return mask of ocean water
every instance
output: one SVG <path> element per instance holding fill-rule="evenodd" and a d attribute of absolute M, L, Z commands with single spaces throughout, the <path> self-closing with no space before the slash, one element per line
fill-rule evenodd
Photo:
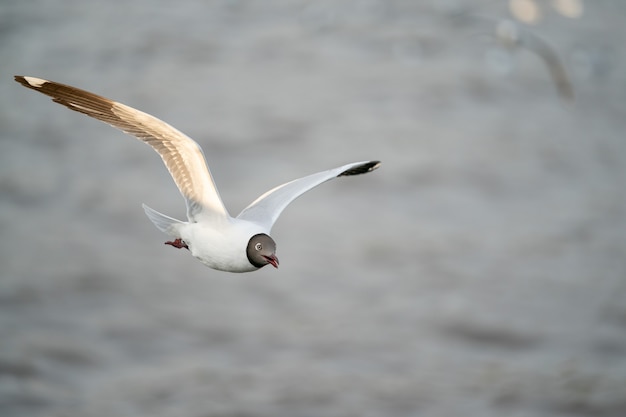
<path fill-rule="evenodd" d="M 560 97 L 543 60 L 528 50 L 503 47 L 492 35 L 499 19 L 513 19 L 505 1 L 178 1 L 88 2 L 0 2 L 0 415 L 13 417 L 188 416 L 346 417 L 351 416 L 626 416 L 626 99 L 624 6 L 619 2 L 587 2 L 580 18 L 563 17 L 549 2 L 536 2 L 543 19 L 524 28 L 546 40 L 563 62 L 575 91 L 574 102 Z M 352 161 L 381 159 L 381 169 L 365 176 L 337 179 L 304 195 L 285 211 L 273 229 L 281 267 L 240 275 L 209 270 L 184 251 L 162 245 L 166 238 L 144 216 L 140 203 L 183 219 L 184 203 L 157 155 L 143 144 L 103 124 L 63 108 L 12 81 L 14 73 L 42 77 L 90 90 L 161 117 L 200 142 L 227 207 L 233 216 L 263 192 L 283 182 Z"/>

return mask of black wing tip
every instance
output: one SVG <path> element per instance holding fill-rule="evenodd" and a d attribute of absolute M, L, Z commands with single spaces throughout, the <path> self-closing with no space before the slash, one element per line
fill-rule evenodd
<path fill-rule="evenodd" d="M 15 81 L 20 83 L 21 84 L 25 86 L 30 86 L 30 85 L 26 80 L 25 76 L 17 75 L 15 75 L 14 78 Z"/>
<path fill-rule="evenodd" d="M 381 162 L 379 161 L 369 161 L 356 166 L 350 168 L 340 173 L 338 176 L 348 176 L 364 174 L 372 171 L 376 169 L 380 166 Z"/>

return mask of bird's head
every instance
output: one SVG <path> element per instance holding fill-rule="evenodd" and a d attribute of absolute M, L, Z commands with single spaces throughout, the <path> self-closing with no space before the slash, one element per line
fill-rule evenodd
<path fill-rule="evenodd" d="M 268 235 L 263 233 L 252 236 L 248 243 L 246 251 L 249 262 L 256 267 L 260 268 L 270 263 L 273 267 L 278 268 L 279 262 L 276 256 L 276 244 L 272 238 Z"/>

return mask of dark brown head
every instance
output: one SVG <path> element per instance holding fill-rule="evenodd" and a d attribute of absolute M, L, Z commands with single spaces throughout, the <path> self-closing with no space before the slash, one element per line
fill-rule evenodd
<path fill-rule="evenodd" d="M 278 268 L 279 262 L 276 256 L 276 245 L 273 239 L 266 234 L 256 234 L 249 240 L 246 251 L 249 262 L 255 267 L 260 268 L 268 264 L 270 264 L 276 268 Z"/>

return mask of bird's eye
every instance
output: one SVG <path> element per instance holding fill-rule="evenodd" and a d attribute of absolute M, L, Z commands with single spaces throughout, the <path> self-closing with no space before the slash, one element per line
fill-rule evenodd
<path fill-rule="evenodd" d="M 258 251 L 262 250 L 263 247 L 261 243 L 256 243 L 255 248 Z"/>

